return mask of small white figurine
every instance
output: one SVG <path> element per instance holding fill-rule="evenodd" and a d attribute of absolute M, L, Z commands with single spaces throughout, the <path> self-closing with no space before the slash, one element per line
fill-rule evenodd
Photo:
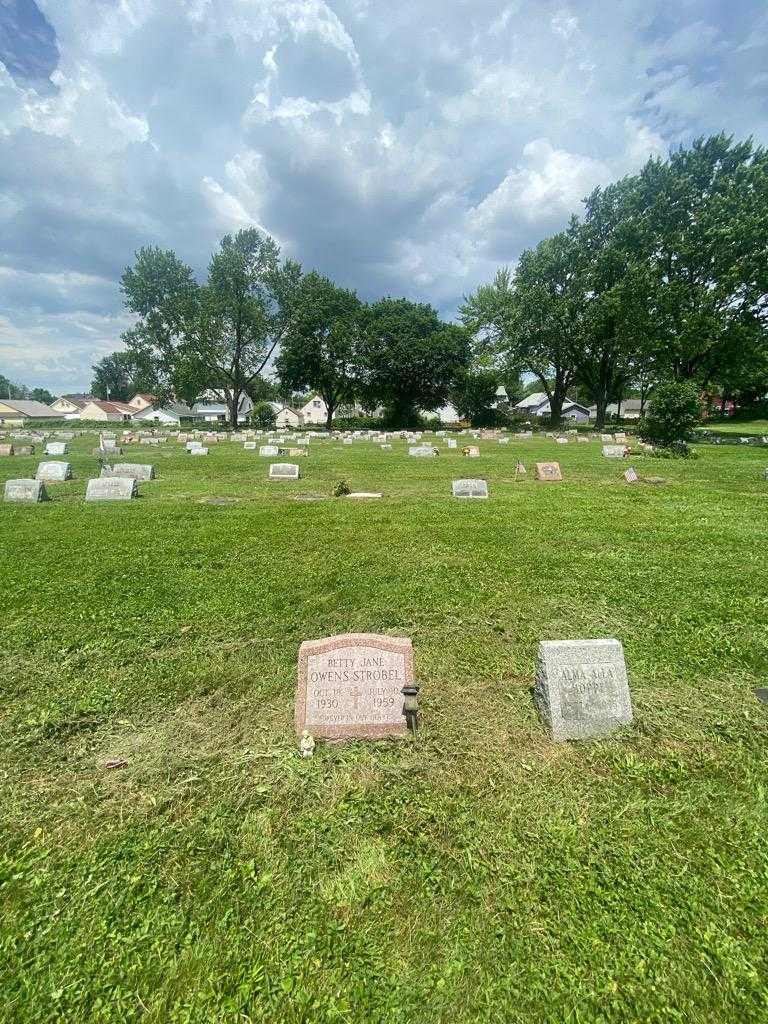
<path fill-rule="evenodd" d="M 314 739 L 306 728 L 301 734 L 300 745 L 300 753 L 303 758 L 310 758 L 313 756 L 316 744 Z"/>

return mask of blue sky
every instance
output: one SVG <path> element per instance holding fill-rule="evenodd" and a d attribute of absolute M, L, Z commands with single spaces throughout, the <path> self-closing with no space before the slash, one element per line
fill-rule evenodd
<path fill-rule="evenodd" d="M 590 189 L 640 167 L 649 155 L 721 129 L 768 144 L 768 8 L 763 0 L 644 0 L 549 2 L 519 0 L 65 0 L 0 0 L 0 373 L 58 393 L 88 388 L 92 362 L 116 348 L 128 321 L 122 309 L 117 279 L 137 248 L 148 243 L 172 248 L 202 275 L 220 236 L 252 223 L 271 233 L 287 254 L 371 298 L 390 293 L 429 300 L 450 318 L 463 296 L 534 242 L 563 226 Z"/>

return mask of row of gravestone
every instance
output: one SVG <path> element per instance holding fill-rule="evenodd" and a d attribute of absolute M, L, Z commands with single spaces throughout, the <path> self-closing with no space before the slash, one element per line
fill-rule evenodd
<path fill-rule="evenodd" d="M 126 463 L 102 467 L 101 477 L 88 480 L 85 497 L 85 501 L 114 500 L 129 500 L 138 496 L 137 482 L 155 479 L 154 469 L 152 465 Z M 46 488 L 46 484 L 64 482 L 73 479 L 70 464 L 63 462 L 48 462 L 39 464 L 35 479 L 25 478 L 7 480 L 4 489 L 4 501 L 14 503 L 38 502 L 51 500 Z"/>
<path fill-rule="evenodd" d="M 299 736 L 337 741 L 347 739 L 374 739 L 406 735 L 408 722 L 415 726 L 415 718 L 405 714 L 409 709 L 415 716 L 414 703 L 407 703 L 415 688 L 412 642 L 407 638 L 367 634 L 345 634 L 301 643 L 295 704 L 295 729 Z M 536 706 L 554 741 L 603 736 L 632 721 L 632 708 L 622 643 L 615 639 L 590 640 L 544 641 L 539 644 L 534 696 Z"/>

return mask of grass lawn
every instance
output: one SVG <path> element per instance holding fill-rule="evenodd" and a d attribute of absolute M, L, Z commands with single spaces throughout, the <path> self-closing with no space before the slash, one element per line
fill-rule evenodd
<path fill-rule="evenodd" d="M 55 500 L 40 506 L 0 505 L 2 712 L 0 723 L 0 1019 L 15 1022 L 356 1022 L 396 1024 L 551 1022 L 764 1022 L 768 1017 L 768 712 L 751 690 L 768 684 L 768 452 L 749 447 L 702 447 L 699 461 L 632 460 L 640 476 L 664 476 L 664 484 L 624 485 L 621 462 L 602 458 L 599 443 L 559 446 L 544 438 L 502 446 L 483 440 L 479 460 L 445 450 L 437 460 L 407 458 L 405 445 L 314 443 L 297 483 L 267 483 L 268 460 L 226 442 L 201 459 L 185 455 L 177 444 L 127 448 L 123 461 L 152 461 L 159 476 L 131 503 L 84 504 L 85 480 L 96 472 L 93 436 L 71 442 L 74 482 L 48 486 Z M 319 747 L 313 760 L 300 760 L 291 723 L 299 642 L 348 630 L 411 636 L 424 718 L 419 739 Z M 605 637 L 624 643 L 636 719 L 633 727 L 602 741 L 554 744 L 546 736 L 530 700 L 537 643 L 542 639 Z M 452 477 L 486 476 L 491 500 L 463 503 L 450 498 Z M 383 501 L 364 503 L 326 497 L 342 477 L 358 490 L 383 490 Z M 561 485 L 534 481 L 533 458 L 559 459 L 566 479 Z M 38 458 L 0 458 L 0 479 L 33 475 Z M 516 458 L 524 460 L 530 475 L 515 483 Z M 111 757 L 128 761 L 122 770 L 102 767 Z"/>
<path fill-rule="evenodd" d="M 764 436 L 768 436 L 768 420 L 762 419 L 754 419 L 756 420 L 732 421 L 724 421 L 714 420 L 705 425 L 705 429 L 724 434 L 733 434 L 747 437 L 757 435 Z"/>

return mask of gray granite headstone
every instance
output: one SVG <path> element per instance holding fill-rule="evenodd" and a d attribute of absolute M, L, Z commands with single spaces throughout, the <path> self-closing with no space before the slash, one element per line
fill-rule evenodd
<path fill-rule="evenodd" d="M 292 480 L 299 479 L 300 475 L 299 467 L 297 464 L 281 463 L 275 463 L 270 465 L 269 470 L 269 480 Z"/>
<path fill-rule="evenodd" d="M 64 442 L 48 442 L 45 447 L 44 454 L 54 456 L 60 456 L 67 453 L 67 444 Z"/>
<path fill-rule="evenodd" d="M 486 480 L 476 479 L 460 479 L 452 481 L 452 493 L 454 497 L 461 498 L 488 499 L 488 486 Z"/>
<path fill-rule="evenodd" d="M 603 736 L 632 721 L 632 709 L 622 644 L 616 639 L 594 639 L 596 640 L 542 641 L 539 646 L 534 699 L 542 718 L 556 741 Z"/>
<path fill-rule="evenodd" d="M 266 457 L 274 457 L 278 455 L 279 449 L 277 445 L 261 445 L 258 450 L 258 455 Z"/>
<path fill-rule="evenodd" d="M 50 461 L 39 463 L 37 469 L 35 477 L 36 480 L 47 482 L 60 482 L 68 480 L 72 478 L 71 466 L 68 462 Z"/>
<path fill-rule="evenodd" d="M 39 502 L 49 500 L 43 481 L 30 479 L 13 479 L 6 481 L 4 491 L 4 502 Z"/>
<path fill-rule="evenodd" d="M 625 458 L 624 444 L 604 444 L 602 448 L 602 453 L 605 458 Z"/>
<path fill-rule="evenodd" d="M 104 466 L 101 471 L 101 478 L 114 477 L 122 477 L 131 478 L 138 481 L 148 481 L 155 478 L 154 467 L 149 464 L 144 464 L 118 463 L 111 466 Z"/>
<path fill-rule="evenodd" d="M 0 444 L 0 456 L 7 457 L 14 455 L 14 449 L 13 445 L 9 444 Z"/>
<path fill-rule="evenodd" d="M 408 454 L 413 457 L 433 457 L 438 454 L 435 448 L 430 445 L 416 445 L 418 446 L 409 447 Z"/>
<path fill-rule="evenodd" d="M 135 479 L 127 477 L 119 477 L 112 476 L 104 478 L 96 478 L 88 481 L 85 499 L 86 501 L 115 500 L 129 500 L 138 496 L 137 485 Z"/>

